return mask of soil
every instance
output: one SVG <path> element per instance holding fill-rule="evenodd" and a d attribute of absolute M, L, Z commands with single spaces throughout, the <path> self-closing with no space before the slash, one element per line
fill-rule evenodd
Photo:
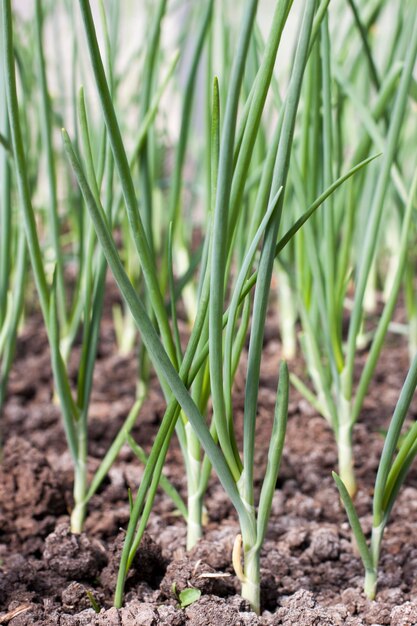
<path fill-rule="evenodd" d="M 68 517 L 71 509 L 72 469 L 58 409 L 53 398 L 49 353 L 40 318 L 34 314 L 27 322 L 19 338 L 2 421 L 5 442 L 0 477 L 0 623 L 15 626 L 43 625 L 76 626 L 169 626 L 258 626 L 382 625 L 409 626 L 417 623 L 417 471 L 412 469 L 395 506 L 384 538 L 376 602 L 367 601 L 362 593 L 363 571 L 330 471 L 336 466 L 336 446 L 327 424 L 295 391 L 291 390 L 289 423 L 284 455 L 274 499 L 269 529 L 262 553 L 262 615 L 258 618 L 238 595 L 239 585 L 231 566 L 231 549 L 238 530 L 236 516 L 216 478 L 212 478 L 206 499 L 207 519 L 203 540 L 189 553 L 185 550 L 185 524 L 163 492 L 158 495 L 148 528 L 127 581 L 125 607 L 119 611 L 111 607 L 120 550 L 129 515 L 128 488 L 136 492 L 143 470 L 128 448 L 124 448 L 99 493 L 92 499 L 83 535 L 70 534 Z M 359 489 L 356 502 L 363 526 L 370 531 L 372 487 L 386 428 L 408 368 L 407 345 L 397 336 L 389 336 L 355 433 L 355 461 Z M 103 321 L 90 414 L 89 470 L 94 471 L 135 399 L 136 353 L 123 357 L 117 353 L 109 306 Z M 260 485 L 266 461 L 280 351 L 277 315 L 268 318 L 259 404 L 256 479 Z M 132 435 L 148 451 L 165 406 L 155 380 Z M 177 443 L 173 440 L 165 473 L 184 497 L 186 488 L 184 472 Z M 177 595 L 188 586 L 201 590 L 200 600 L 181 610 Z M 243 407 L 244 369 L 238 373 L 235 392 L 235 413 L 239 424 Z M 302 359 L 290 363 L 291 370 L 306 378 Z M 76 347 L 71 362 L 71 376 L 75 379 L 79 352 Z M 92 609 L 91 596 L 101 611 Z"/>

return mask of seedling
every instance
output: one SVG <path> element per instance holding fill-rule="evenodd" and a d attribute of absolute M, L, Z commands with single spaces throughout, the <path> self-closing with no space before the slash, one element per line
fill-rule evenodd
<path fill-rule="evenodd" d="M 201 595 L 201 590 L 194 588 L 186 588 L 179 593 L 178 597 L 180 604 L 180 608 L 185 608 L 196 602 L 200 599 Z"/>
<path fill-rule="evenodd" d="M 401 443 L 399 443 L 403 425 L 417 386 L 417 355 L 411 366 L 403 386 L 393 415 L 389 426 L 376 477 L 373 499 L 373 519 L 370 546 L 368 544 L 353 502 L 342 479 L 333 471 L 333 476 L 335 480 L 348 516 L 349 520 L 365 570 L 364 591 L 368 598 L 373 600 L 376 594 L 377 584 L 378 566 L 383 535 L 393 506 L 410 467 L 417 453 L 417 422 L 412 426 Z"/>

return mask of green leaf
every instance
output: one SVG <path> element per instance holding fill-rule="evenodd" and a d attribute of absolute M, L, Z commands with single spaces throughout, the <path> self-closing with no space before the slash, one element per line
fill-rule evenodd
<path fill-rule="evenodd" d="M 368 571 L 372 571 L 374 567 L 371 554 L 369 549 L 355 508 L 352 500 L 343 482 L 336 472 L 332 472 L 332 475 L 336 483 L 350 523 L 357 545 L 359 553 L 365 568 Z"/>
<path fill-rule="evenodd" d="M 100 613 L 101 608 L 99 604 L 91 591 L 87 590 L 86 589 L 86 594 L 93 609 L 97 614 Z"/>
<path fill-rule="evenodd" d="M 168 479 L 162 474 L 159 481 L 160 486 L 171 499 L 176 507 L 181 513 L 186 520 L 188 515 L 187 509 L 179 493 Z M 148 461 L 148 457 L 144 451 L 136 442 L 131 435 L 127 433 L 126 436 L 126 440 L 132 450 L 139 460 L 145 465 Z"/>
<path fill-rule="evenodd" d="M 257 543 L 261 547 L 263 543 L 267 529 L 274 494 L 283 450 L 286 431 L 288 415 L 289 381 L 288 367 L 284 360 L 280 366 L 280 370 L 276 401 L 273 426 L 268 453 L 268 460 L 261 492 L 258 510 L 257 531 Z"/>
<path fill-rule="evenodd" d="M 1 133 L 0 134 L 0 144 L 5 150 L 10 157 L 13 157 L 13 153 L 12 148 L 8 139 Z"/>
<path fill-rule="evenodd" d="M 375 484 L 374 507 L 374 517 L 376 514 L 377 520 L 375 525 L 379 524 L 384 513 L 383 506 L 384 497 L 388 479 L 392 466 L 393 458 L 401 432 L 401 430 L 417 386 L 417 355 L 413 361 L 403 386 L 392 418 L 390 424 L 382 453 Z"/>
<path fill-rule="evenodd" d="M 201 590 L 194 588 L 187 588 L 180 592 L 178 597 L 179 599 L 181 608 L 184 608 L 196 602 L 200 599 L 201 595 Z"/>
<path fill-rule="evenodd" d="M 177 366 L 175 348 L 158 280 L 155 262 L 138 208 L 138 203 L 134 184 L 111 95 L 105 74 L 90 5 L 88 0 L 80 0 L 80 4 L 95 81 L 117 170 L 118 171 L 125 202 L 125 207 L 133 238 L 141 264 L 145 281 L 147 285 L 150 301 L 156 317 L 163 343 L 174 365 Z"/>

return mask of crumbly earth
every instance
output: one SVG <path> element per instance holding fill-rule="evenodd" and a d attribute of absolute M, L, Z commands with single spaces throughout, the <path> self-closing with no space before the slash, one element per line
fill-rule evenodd
<path fill-rule="evenodd" d="M 185 525 L 166 496 L 159 493 L 147 531 L 127 582 L 125 607 L 119 611 L 111 606 L 123 533 L 129 517 L 128 489 L 137 490 L 143 470 L 128 448 L 124 448 L 97 495 L 91 501 L 84 534 L 76 537 L 69 532 L 72 470 L 58 410 L 53 398 L 48 348 L 39 317 L 30 317 L 19 340 L 2 421 L 4 448 L 0 477 L 0 623 L 12 626 L 126 626 L 283 625 L 287 626 L 374 625 L 411 626 L 417 622 L 417 471 L 412 470 L 395 506 L 383 543 L 377 600 L 370 603 L 362 594 L 363 570 L 330 473 L 336 464 L 336 450 L 329 426 L 295 391 L 291 392 L 287 439 L 269 527 L 262 554 L 262 615 L 258 618 L 238 595 L 239 585 L 229 562 L 238 527 L 234 511 L 214 476 L 206 497 L 207 520 L 203 540 L 188 554 L 185 549 Z M 359 488 L 356 504 L 365 529 L 371 530 L 371 491 L 386 428 L 408 367 L 407 346 L 397 337 L 389 338 L 355 432 L 355 461 Z M 121 357 L 117 352 L 108 307 L 103 323 L 90 414 L 89 471 L 94 471 L 135 400 L 136 354 Z M 280 350 L 277 317 L 271 314 L 266 333 L 258 417 L 258 434 L 255 479 L 260 486 L 266 462 Z M 132 435 L 148 451 L 165 406 L 155 380 Z M 184 497 L 186 486 L 179 448 L 173 441 L 165 473 Z M 201 590 L 201 599 L 184 609 L 179 608 L 178 593 L 188 586 Z M 238 372 L 235 393 L 235 413 L 239 424 L 243 410 L 244 368 Z M 75 380 L 80 349 L 73 350 L 70 373 Z M 299 357 L 289 367 L 305 378 L 303 362 Z M 90 598 L 102 609 L 95 613 Z M 416 404 L 409 419 L 416 419 Z"/>

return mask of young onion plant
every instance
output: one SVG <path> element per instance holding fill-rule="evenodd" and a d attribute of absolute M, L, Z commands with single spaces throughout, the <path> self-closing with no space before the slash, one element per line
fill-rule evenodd
<path fill-rule="evenodd" d="M 373 600 L 376 594 L 377 584 L 378 566 L 383 535 L 393 506 L 410 467 L 417 454 L 417 423 L 413 425 L 404 438 L 400 441 L 401 431 L 417 386 L 417 355 L 411 365 L 402 389 L 389 426 L 380 460 L 373 493 L 373 515 L 370 545 L 368 544 L 353 502 L 343 481 L 334 471 L 333 474 L 349 519 L 358 550 L 365 569 L 364 591 L 368 598 Z"/>

